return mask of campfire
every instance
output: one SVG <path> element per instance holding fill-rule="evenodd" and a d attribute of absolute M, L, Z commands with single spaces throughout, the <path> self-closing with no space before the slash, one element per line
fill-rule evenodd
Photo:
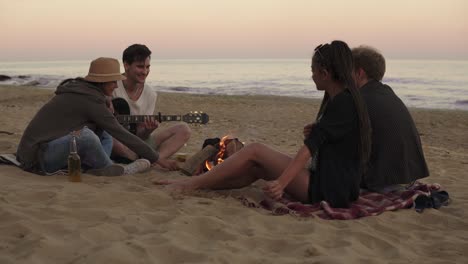
<path fill-rule="evenodd" d="M 214 138 L 206 139 L 204 142 L 201 150 L 189 158 L 181 167 L 181 171 L 190 176 L 197 175 L 210 170 L 215 166 L 219 164 L 239 150 L 245 145 L 236 138 L 233 138 L 229 136 L 225 136 L 220 139 L 218 138 Z"/>
<path fill-rule="evenodd" d="M 218 151 L 213 157 L 208 158 L 205 162 L 205 170 L 203 171 L 208 171 L 218 164 L 222 163 L 224 160 L 236 152 L 241 148 L 243 147 L 243 143 L 241 142 L 236 138 L 231 138 L 228 136 L 224 136 L 219 142 L 217 147 Z"/>

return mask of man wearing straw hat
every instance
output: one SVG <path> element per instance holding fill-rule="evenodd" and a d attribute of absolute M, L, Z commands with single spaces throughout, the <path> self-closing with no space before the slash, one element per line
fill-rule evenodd
<path fill-rule="evenodd" d="M 108 176 L 115 176 L 136 173 L 149 168 L 150 163 L 157 163 L 162 167 L 173 170 L 177 168 L 175 162 L 162 159 L 158 159 L 158 153 L 140 139 L 123 128 L 117 121 L 106 105 L 106 96 L 110 96 L 117 86 L 116 81 L 126 79 L 120 72 L 120 66 L 118 60 L 111 58 L 99 58 L 91 62 L 88 75 L 84 78 L 68 79 L 64 81 L 58 86 L 54 97 L 41 108 L 28 125 L 22 137 L 17 150 L 17 158 L 21 163 L 23 169 L 44 174 L 50 174 L 60 170 L 66 168 L 69 151 L 69 144 L 73 134 L 77 136 L 77 149 L 82 161 L 82 166 L 89 174 Z M 112 136 L 118 139 L 143 158 L 125 166 L 113 163 L 100 140 L 105 136 L 105 130 Z"/>

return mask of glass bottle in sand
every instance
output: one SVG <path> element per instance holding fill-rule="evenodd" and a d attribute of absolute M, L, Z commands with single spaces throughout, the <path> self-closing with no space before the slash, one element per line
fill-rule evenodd
<path fill-rule="evenodd" d="M 77 152 L 76 136 L 72 134 L 72 138 L 70 142 L 70 152 L 68 158 L 68 177 L 70 182 L 81 182 L 81 161 L 80 157 Z"/>

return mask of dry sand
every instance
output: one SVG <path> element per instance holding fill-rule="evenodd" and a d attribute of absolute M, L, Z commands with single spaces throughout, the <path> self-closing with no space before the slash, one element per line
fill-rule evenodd
<path fill-rule="evenodd" d="M 83 183 L 70 183 L 65 176 L 37 176 L 11 166 L 0 166 L 0 263 L 445 263 L 466 263 L 468 254 L 468 111 L 454 111 L 411 109 L 422 139 L 431 175 L 423 182 L 440 183 L 450 194 L 453 200 L 447 208 L 425 210 L 421 215 L 410 209 L 386 212 L 378 216 L 345 221 L 332 221 L 315 218 L 300 218 L 292 216 L 273 216 L 261 209 L 245 208 L 235 197 L 241 195 L 261 196 L 262 192 L 255 186 L 238 190 L 218 192 L 200 192 L 186 196 L 169 194 L 164 188 L 150 184 L 152 179 L 183 177 L 177 172 L 152 171 L 142 174 L 114 178 L 83 175 Z M 193 136 L 182 152 L 195 153 L 201 146 L 203 139 L 231 134 L 246 142 L 264 142 L 288 153 L 294 153 L 302 143 L 302 126 L 314 118 L 319 101 L 282 97 L 258 96 L 213 96 L 160 93 L 157 111 L 167 114 L 180 114 L 197 110 L 209 113 L 211 121 L 207 126 L 192 126 Z M 53 95 L 52 90 L 24 87 L 2 86 L 0 90 L 0 130 L 15 133 L 11 135 L 0 132 L 0 152 L 15 152 L 23 130 L 37 110 Z"/>

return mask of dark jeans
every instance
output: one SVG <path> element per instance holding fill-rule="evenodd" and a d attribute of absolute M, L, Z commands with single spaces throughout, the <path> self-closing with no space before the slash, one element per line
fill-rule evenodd
<path fill-rule="evenodd" d="M 81 159 L 81 164 L 90 169 L 97 169 L 109 166 L 113 163 L 110 158 L 110 154 L 112 150 L 112 138 L 105 130 L 99 138 L 93 131 L 86 127 L 84 127 L 76 138 L 78 153 Z M 41 154 L 42 154 L 41 162 L 41 166 L 44 171 L 48 173 L 52 173 L 67 167 L 68 160 L 68 156 L 70 152 L 70 142 L 73 136 L 69 134 L 68 135 L 58 138 L 47 143 L 46 147 Z"/>

